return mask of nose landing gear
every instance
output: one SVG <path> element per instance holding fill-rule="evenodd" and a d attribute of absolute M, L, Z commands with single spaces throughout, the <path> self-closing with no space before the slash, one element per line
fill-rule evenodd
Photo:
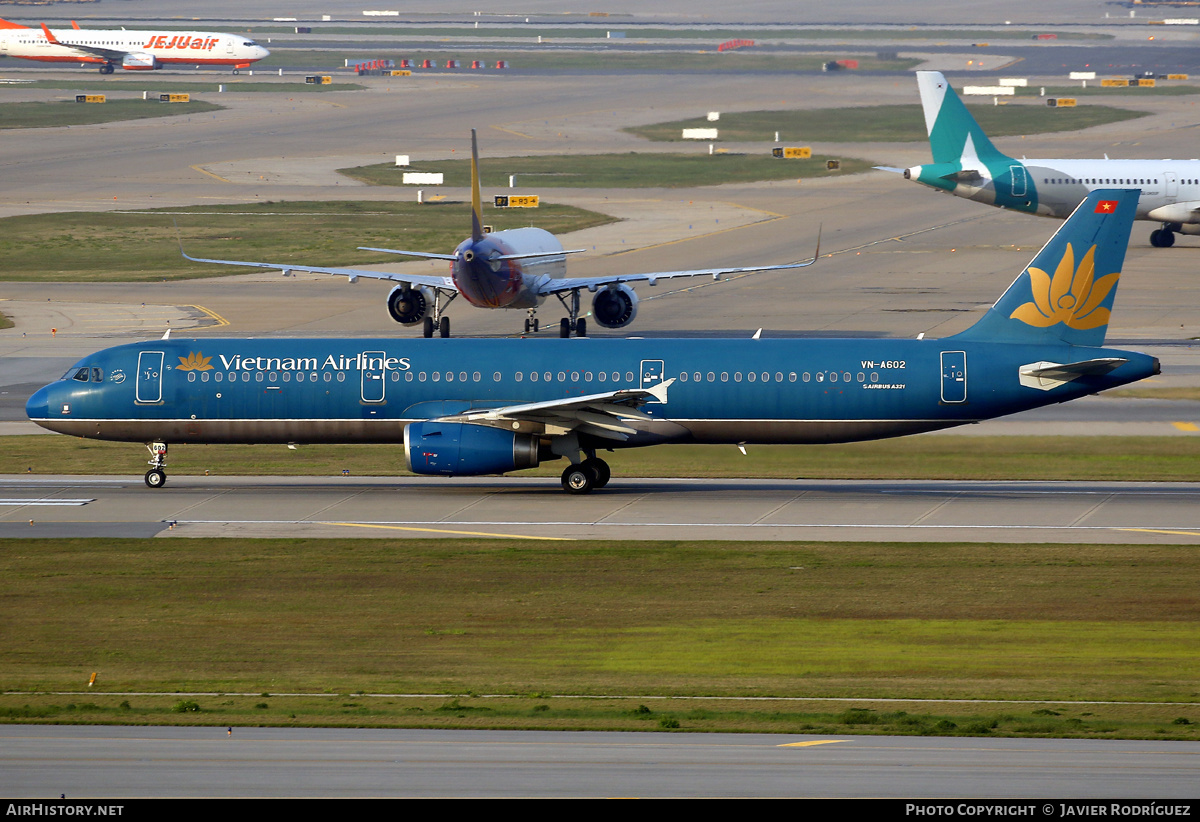
<path fill-rule="evenodd" d="M 144 479 L 147 486 L 151 488 L 161 488 L 166 482 L 165 464 L 168 447 L 167 443 L 159 442 L 146 444 L 153 458 L 148 463 L 152 468 L 146 472 Z"/>

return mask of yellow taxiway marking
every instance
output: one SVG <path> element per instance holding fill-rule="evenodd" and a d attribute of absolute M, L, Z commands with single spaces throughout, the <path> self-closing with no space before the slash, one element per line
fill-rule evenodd
<path fill-rule="evenodd" d="M 206 170 L 196 165 L 192 165 L 190 168 L 215 179 L 222 182 L 230 183 L 233 182 L 216 174 Z"/>
<path fill-rule="evenodd" d="M 498 125 L 492 124 L 490 127 L 494 129 L 520 137 L 528 139 L 535 139 L 530 135 L 526 134 Z"/>
<path fill-rule="evenodd" d="M 776 747 L 809 747 L 827 744 L 833 744 L 846 741 L 847 740 L 815 740 L 817 741 L 812 741 L 789 743 L 779 745 Z"/>
<path fill-rule="evenodd" d="M 229 321 L 209 309 L 199 305 L 192 304 L 188 306 L 197 309 L 215 321 L 217 327 L 221 327 L 230 325 Z"/>
<path fill-rule="evenodd" d="M 1200 538 L 1200 532 L 1175 530 L 1163 530 L 1139 528 L 1117 528 L 1113 530 L 1128 532 L 1151 533 L 1159 534 L 1196 536 Z"/>
<path fill-rule="evenodd" d="M 496 537 L 503 538 L 560 541 L 574 541 L 568 538 L 481 532 L 398 526 L 359 523 L 337 522 L 325 522 L 320 524 L 334 525 L 348 527 L 356 527 L 419 532 L 450 534 L 466 536 Z"/>
<path fill-rule="evenodd" d="M 1200 426 L 1198 426 L 1194 423 L 1188 422 L 1171 422 L 1172 426 L 1181 431 L 1192 432 L 1200 431 Z"/>

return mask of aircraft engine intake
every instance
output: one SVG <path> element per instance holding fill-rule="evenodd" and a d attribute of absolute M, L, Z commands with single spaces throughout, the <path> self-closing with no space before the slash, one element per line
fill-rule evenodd
<path fill-rule="evenodd" d="M 432 294 L 426 289 L 398 286 L 389 293 L 387 300 L 387 306 L 390 316 L 397 322 L 407 326 L 419 324 L 425 318 L 434 299 Z"/>
<path fill-rule="evenodd" d="M 596 322 L 603 327 L 613 329 L 628 326 L 637 316 L 638 298 L 636 292 L 627 285 L 622 284 L 615 287 L 605 288 L 598 291 L 593 300 L 593 316 Z"/>
<path fill-rule="evenodd" d="M 455 476 L 472 476 L 501 473 L 539 466 L 539 437 L 529 434 L 522 434 L 503 429 L 467 423 L 413 422 L 404 427 L 405 455 L 409 471 L 417 474 Z"/>
<path fill-rule="evenodd" d="M 153 70 L 160 69 L 162 65 L 153 54 L 142 52 L 125 54 L 121 62 L 123 70 Z"/>

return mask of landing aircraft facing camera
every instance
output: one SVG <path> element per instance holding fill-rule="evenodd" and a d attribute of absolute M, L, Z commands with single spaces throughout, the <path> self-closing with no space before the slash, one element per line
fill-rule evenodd
<path fill-rule="evenodd" d="M 1132 187 L 1140 189 L 1135 219 L 1159 222 L 1162 226 L 1149 234 L 1154 247 L 1171 247 L 1175 233 L 1200 234 L 1200 160 L 1018 159 L 1005 155 L 995 148 L 940 72 L 917 71 L 918 85 L 934 162 L 905 169 L 882 169 L 902 173 L 905 178 L 973 201 L 1054 218 L 1067 218 L 1090 192 L 1101 188 Z"/>
<path fill-rule="evenodd" d="M 170 443 L 403 443 L 407 467 L 416 474 L 458 476 L 496 474 L 538 466 L 540 461 L 567 457 L 561 483 L 568 492 L 583 493 L 607 484 L 611 472 L 597 451 L 665 443 L 820 443 L 878 439 L 952 427 L 1077 398 L 1160 373 L 1158 360 L 1145 354 L 1102 348 L 1137 203 L 1137 190 L 1093 191 L 975 326 L 946 339 L 658 339 L 592 340 L 466 339 L 432 343 L 387 339 L 258 340 L 254 339 L 161 340 L 106 349 L 83 359 L 61 379 L 37 391 L 26 405 L 29 418 L 49 430 L 87 438 L 146 443 L 153 456 L 145 482 L 162 487 L 167 449 Z"/>
<path fill-rule="evenodd" d="M 399 282 L 387 297 L 387 308 L 392 319 L 406 326 L 422 325 L 425 338 L 433 336 L 435 327 L 441 337 L 450 337 L 449 318 L 443 315 L 446 306 L 458 296 L 478 308 L 527 310 L 524 332 L 538 332 L 537 308 L 550 296 L 557 297 L 569 314 L 560 323 L 560 337 L 586 336 L 586 319 L 580 316 L 582 290 L 593 292 L 592 316 L 599 325 L 612 329 L 627 327 L 636 317 L 639 297 L 627 283 L 646 282 L 652 286 L 660 279 L 709 275 L 718 280 L 724 275 L 808 267 L 817 259 L 795 264 L 741 268 L 713 268 L 580 278 L 566 278 L 566 255 L 583 250 L 565 250 L 554 234 L 532 227 L 485 233 L 483 227 L 476 132 L 471 130 L 471 170 L 472 200 L 471 235 L 450 254 L 359 247 L 364 250 L 449 261 L 450 277 L 422 276 L 355 269 L 194 258 L 184 254 L 190 261 L 345 275 L 353 282 L 360 277 Z"/>
<path fill-rule="evenodd" d="M 126 70 L 156 70 L 170 64 L 187 65 L 222 65 L 232 67 L 235 72 L 269 56 L 270 52 L 247 37 L 228 33 L 130 30 L 86 30 L 74 23 L 71 30 L 52 31 L 43 24 L 39 30 L 0 19 L 0 55 L 45 62 L 98 64 L 100 74 L 113 74 L 117 65 Z"/>

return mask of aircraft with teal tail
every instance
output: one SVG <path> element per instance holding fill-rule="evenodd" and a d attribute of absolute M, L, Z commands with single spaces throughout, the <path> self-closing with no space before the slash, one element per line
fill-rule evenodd
<path fill-rule="evenodd" d="M 950 194 L 986 204 L 1061 219 L 1068 217 L 1090 192 L 1104 188 L 1137 188 L 1139 193 L 1135 219 L 1161 223 L 1150 235 L 1151 244 L 1160 248 L 1173 246 L 1176 233 L 1200 235 L 1200 160 L 1094 159 L 1018 159 L 998 151 L 940 72 L 918 71 L 917 81 L 934 162 L 905 169 L 883 168 L 903 174 L 908 179 Z"/>
<path fill-rule="evenodd" d="M 58 380 L 38 390 L 26 404 L 29 418 L 48 430 L 85 438 L 145 443 L 152 454 L 146 485 L 163 487 L 168 445 L 196 443 L 377 443 L 403 447 L 396 460 L 416 474 L 446 476 L 496 475 L 566 458 L 561 483 L 569 493 L 585 493 L 608 484 L 611 470 L 598 452 L 669 443 L 830 443 L 878 439 L 944 429 L 1082 397 L 1159 374 L 1159 360 L 1146 354 L 1103 347 L 1138 199 L 1138 190 L 1092 191 L 991 308 L 969 329 L 944 339 L 711 339 L 510 339 L 167 339 L 116 346 L 85 357 Z"/>

